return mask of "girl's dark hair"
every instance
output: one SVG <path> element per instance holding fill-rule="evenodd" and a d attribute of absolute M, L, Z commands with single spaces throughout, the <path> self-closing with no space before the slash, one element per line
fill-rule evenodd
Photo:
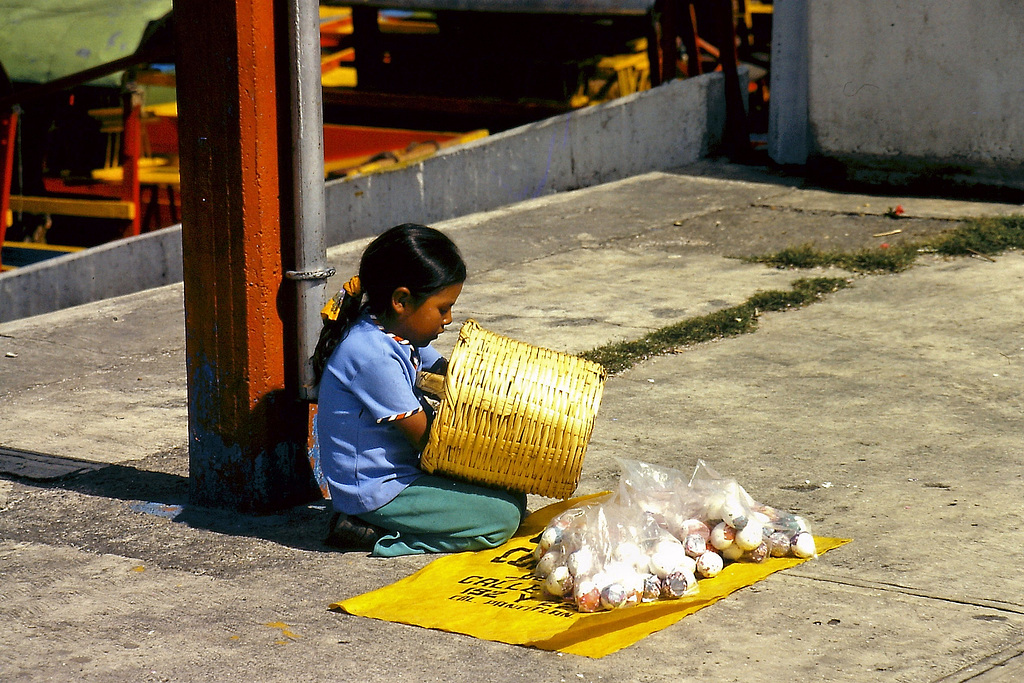
<path fill-rule="evenodd" d="M 417 305 L 433 294 L 449 286 L 464 282 L 466 278 L 466 266 L 456 245 L 440 231 L 424 225 L 406 223 L 389 229 L 374 239 L 363 252 L 359 269 L 361 296 L 357 297 L 347 295 L 342 298 L 338 320 L 325 322 L 313 359 L 314 369 L 318 382 L 332 352 L 358 317 L 363 304 L 375 315 L 381 316 L 390 308 L 393 292 L 400 287 L 408 288 Z"/>
<path fill-rule="evenodd" d="M 464 282 L 466 278 L 466 267 L 458 248 L 448 237 L 434 228 L 411 223 L 407 223 L 389 229 L 371 242 L 363 253 L 359 269 L 361 289 L 371 312 L 379 316 L 390 308 L 393 291 L 400 287 L 408 288 L 417 304 L 445 287 Z"/>

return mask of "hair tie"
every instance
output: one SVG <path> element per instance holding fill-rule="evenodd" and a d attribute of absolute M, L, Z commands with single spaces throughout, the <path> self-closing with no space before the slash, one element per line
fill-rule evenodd
<path fill-rule="evenodd" d="M 346 296 L 359 300 L 362 298 L 362 294 L 359 276 L 353 276 L 343 285 L 343 289 L 333 296 L 326 304 L 321 311 L 321 315 L 323 323 L 333 322 L 337 322 L 340 316 L 342 309 L 342 303 Z"/>
<path fill-rule="evenodd" d="M 344 291 L 350 296 L 354 298 L 360 299 L 362 295 L 360 276 L 356 275 L 348 280 L 343 287 Z"/>

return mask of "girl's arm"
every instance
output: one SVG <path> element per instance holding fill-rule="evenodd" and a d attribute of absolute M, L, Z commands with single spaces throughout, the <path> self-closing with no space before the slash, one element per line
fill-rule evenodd
<path fill-rule="evenodd" d="M 398 420 L 393 423 L 396 428 L 401 432 L 417 451 L 421 451 L 425 448 L 429 435 L 429 420 L 426 411 L 420 411 L 408 417 Z"/>

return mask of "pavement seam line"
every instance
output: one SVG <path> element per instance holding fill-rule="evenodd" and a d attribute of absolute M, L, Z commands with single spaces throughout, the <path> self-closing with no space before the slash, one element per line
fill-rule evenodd
<path fill-rule="evenodd" d="M 1016 614 L 1024 615 L 1024 606 L 1006 602 L 938 595 L 923 590 L 897 584 L 863 580 L 831 578 L 804 573 L 790 571 L 786 575 L 798 578 L 847 586 L 899 593 L 910 596 L 951 603 L 988 609 Z"/>
<path fill-rule="evenodd" d="M 964 683 L 984 676 L 989 672 L 1004 666 L 1016 658 L 1024 654 L 1024 639 L 990 655 L 965 666 L 950 675 L 938 679 L 933 683 Z"/>
<path fill-rule="evenodd" d="M 751 208 L 766 208 L 776 211 L 789 211 L 802 214 L 816 215 L 870 217 L 886 218 L 887 214 L 883 212 L 862 212 L 850 210 L 842 210 L 818 208 L 808 208 L 796 206 L 780 206 L 764 202 L 753 202 Z M 902 221 L 915 220 L 931 220 L 953 222 L 961 222 L 966 219 L 961 217 L 945 216 L 909 216 L 905 215 L 897 219 Z"/>

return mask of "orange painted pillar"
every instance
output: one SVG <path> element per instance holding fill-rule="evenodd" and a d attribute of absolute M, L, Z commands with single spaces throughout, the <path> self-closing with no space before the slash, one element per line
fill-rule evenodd
<path fill-rule="evenodd" d="M 291 221 L 282 221 L 282 188 L 290 188 L 290 179 L 281 177 L 282 162 L 280 112 L 288 110 L 289 87 L 280 75 L 287 72 L 276 57 L 277 21 L 286 14 L 270 0 L 175 0 L 182 226 L 189 417 L 190 496 L 192 504 L 256 513 L 269 512 L 320 497 L 307 460 L 308 405 L 297 399 L 293 343 L 285 340 L 287 330 L 292 330 L 295 304 L 282 275 L 292 249 Z"/>

